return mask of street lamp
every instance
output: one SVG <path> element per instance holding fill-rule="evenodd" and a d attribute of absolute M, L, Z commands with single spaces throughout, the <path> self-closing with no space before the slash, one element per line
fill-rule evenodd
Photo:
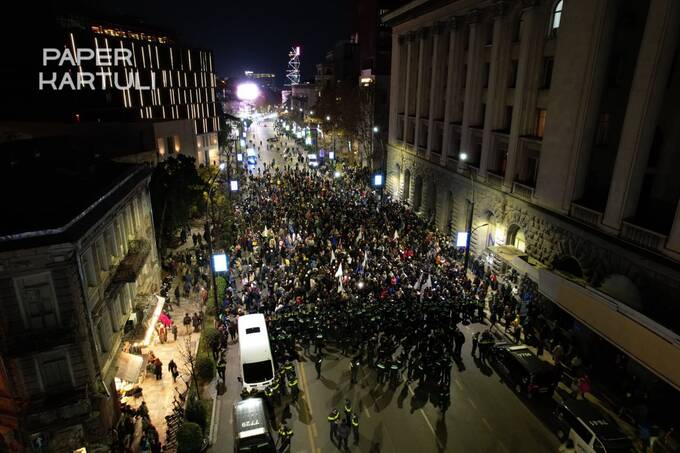
<path fill-rule="evenodd" d="M 379 127 L 377 126 L 373 126 L 372 130 L 373 130 L 374 133 L 378 133 L 379 131 Z"/>
<path fill-rule="evenodd" d="M 326 121 L 330 121 L 331 119 L 330 115 L 328 115 L 325 117 Z"/>

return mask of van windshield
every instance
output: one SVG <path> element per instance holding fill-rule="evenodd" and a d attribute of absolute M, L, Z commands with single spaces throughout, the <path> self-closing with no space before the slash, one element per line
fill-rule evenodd
<path fill-rule="evenodd" d="M 243 379 L 245 383 L 251 384 L 258 383 L 270 380 L 273 378 L 273 368 L 271 360 L 264 360 L 266 361 L 246 363 L 243 364 Z"/>

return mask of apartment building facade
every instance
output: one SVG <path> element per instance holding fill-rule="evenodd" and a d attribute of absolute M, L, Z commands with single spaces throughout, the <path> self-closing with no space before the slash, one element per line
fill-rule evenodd
<path fill-rule="evenodd" d="M 42 218 L 26 215 L 19 221 L 5 223 L 0 239 L 0 412 L 0 432 L 10 451 L 72 451 L 84 447 L 93 447 L 97 441 L 107 443 L 109 430 L 119 415 L 119 399 L 114 383 L 126 321 L 139 319 L 160 285 L 160 268 L 156 247 L 148 187 L 151 171 L 147 166 L 109 163 L 102 167 L 93 168 L 89 176 L 54 189 L 59 196 L 47 200 L 53 204 L 41 210 Z M 66 176 L 62 166 L 54 165 L 44 171 L 32 167 L 35 176 L 46 176 L 50 182 Z"/>
<path fill-rule="evenodd" d="M 466 230 L 471 205 L 473 209 L 471 249 L 497 271 L 511 267 L 537 281 L 540 292 L 601 336 L 675 387 L 680 387 L 680 368 L 669 364 L 670 356 L 680 360 L 678 292 L 680 288 L 680 183 L 672 170 L 680 167 L 678 124 L 680 93 L 680 4 L 671 0 L 544 0 L 500 1 L 458 0 L 449 2 L 415 1 L 383 16 L 383 22 L 393 27 L 389 138 L 386 181 L 389 192 L 435 222 L 439 229 L 453 233 Z"/>

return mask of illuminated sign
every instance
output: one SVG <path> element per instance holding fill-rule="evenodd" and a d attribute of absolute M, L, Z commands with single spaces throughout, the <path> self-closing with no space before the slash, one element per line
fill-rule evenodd
<path fill-rule="evenodd" d="M 228 272 L 229 262 L 228 258 L 226 254 L 213 254 L 213 268 L 215 272 Z"/>
<path fill-rule="evenodd" d="M 466 247 L 467 245 L 468 232 L 457 232 L 456 245 L 458 247 Z"/>

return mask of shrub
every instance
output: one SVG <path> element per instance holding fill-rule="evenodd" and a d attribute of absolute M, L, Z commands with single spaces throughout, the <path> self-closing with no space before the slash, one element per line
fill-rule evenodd
<path fill-rule="evenodd" d="M 207 354 L 203 353 L 198 356 L 196 360 L 196 375 L 199 381 L 204 382 L 210 382 L 214 378 L 215 372 L 215 364 L 211 356 Z"/>
<path fill-rule="evenodd" d="M 198 424 L 201 428 L 203 433 L 205 432 L 207 423 L 207 415 L 205 407 L 200 400 L 193 398 L 188 401 L 185 414 L 186 414 L 186 421 Z"/>
<path fill-rule="evenodd" d="M 191 422 L 187 422 L 182 425 L 177 434 L 177 453 L 198 453 L 201 451 L 203 442 L 203 436 L 201 428 L 198 424 Z"/>
<path fill-rule="evenodd" d="M 216 328 L 212 327 L 204 327 L 203 334 L 207 347 L 211 348 L 215 345 L 219 345 L 220 339 L 220 334 Z"/>
<path fill-rule="evenodd" d="M 226 292 L 227 282 L 225 278 L 220 276 L 215 279 L 216 284 L 218 292 L 218 299 L 219 301 L 223 301 L 225 297 Z"/>

